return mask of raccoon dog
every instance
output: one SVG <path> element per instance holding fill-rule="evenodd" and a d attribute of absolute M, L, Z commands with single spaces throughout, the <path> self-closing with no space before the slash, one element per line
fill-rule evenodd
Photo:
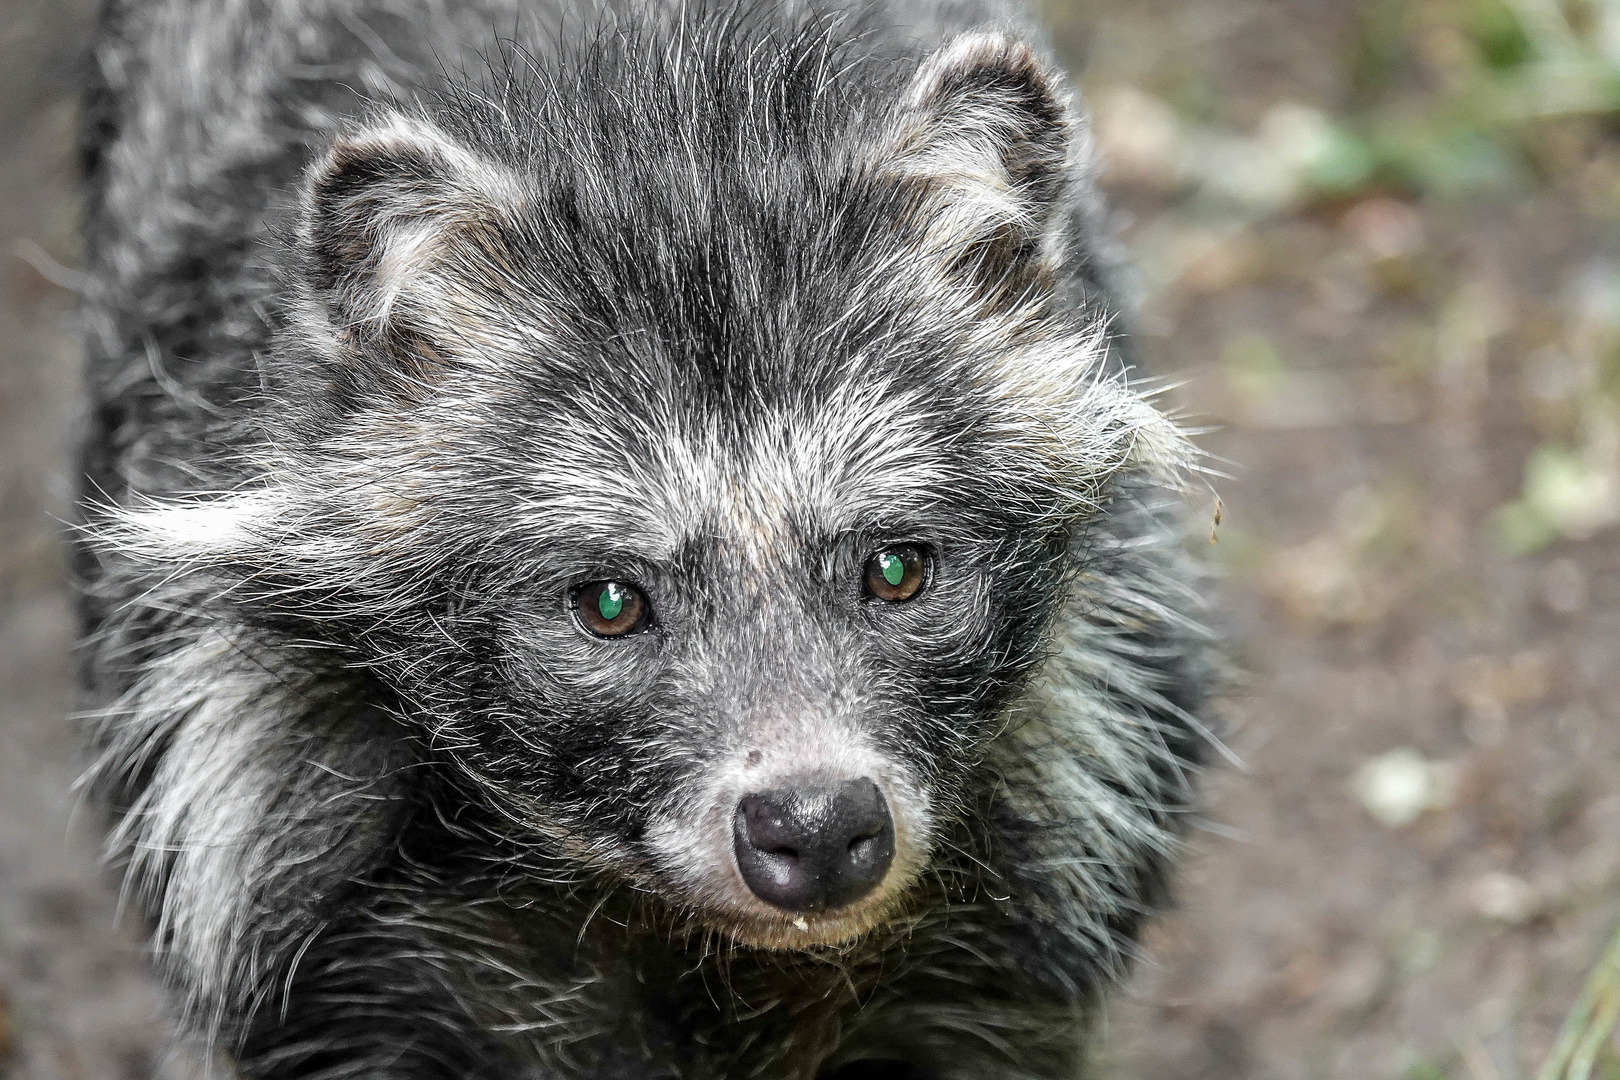
<path fill-rule="evenodd" d="M 1026 17 L 1009 9 L 900 0 L 814 8 L 479 0 L 113 0 L 105 15 L 87 121 L 89 411 L 81 546 L 92 785 L 114 810 L 113 844 L 189 1031 L 252 1078 L 1073 1077 L 1101 991 L 1121 974 L 1140 923 L 1159 901 L 1198 759 L 1210 663 L 1164 496 L 1191 453 L 1121 364 L 1087 181 L 1085 130 Z"/>

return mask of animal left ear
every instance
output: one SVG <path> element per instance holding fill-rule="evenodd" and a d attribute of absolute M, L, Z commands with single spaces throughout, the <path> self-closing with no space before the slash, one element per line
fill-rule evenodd
<path fill-rule="evenodd" d="M 1072 131 L 1068 92 L 1060 75 L 1042 62 L 1029 45 L 1000 32 L 978 32 L 958 38 L 924 60 L 893 112 L 882 169 L 925 185 L 925 244 L 982 276 L 987 273 L 999 279 L 1013 272 L 1037 268 L 1051 258 L 1070 179 Z"/>

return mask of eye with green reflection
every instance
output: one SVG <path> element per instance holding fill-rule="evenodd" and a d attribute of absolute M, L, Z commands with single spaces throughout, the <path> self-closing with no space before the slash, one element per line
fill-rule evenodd
<path fill-rule="evenodd" d="M 628 583 L 613 581 L 596 581 L 583 586 L 575 593 L 574 606 L 580 621 L 589 632 L 600 637 L 620 637 L 645 628 L 651 614 L 651 607 L 644 593 L 637 587 Z"/>
<path fill-rule="evenodd" d="M 864 573 L 864 588 L 867 593 L 879 599 L 892 603 L 905 602 L 919 594 L 927 580 L 929 559 L 926 552 L 918 545 L 900 544 L 881 549 L 868 557 Z"/>

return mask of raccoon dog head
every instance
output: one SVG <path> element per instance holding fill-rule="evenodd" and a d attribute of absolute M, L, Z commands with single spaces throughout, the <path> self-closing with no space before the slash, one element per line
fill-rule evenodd
<path fill-rule="evenodd" d="M 298 300 L 281 358 L 282 392 L 294 414 L 259 487 L 183 511 L 197 555 L 235 574 L 230 598 L 262 623 L 335 645 L 394 693 L 427 742 L 533 842 L 634 885 L 743 944 L 791 948 L 848 941 L 901 910 L 948 826 L 967 812 L 986 750 L 1044 649 L 1081 538 L 1118 473 L 1169 461 L 1180 436 L 1104 364 L 1105 334 L 1056 297 L 1078 150 L 1065 90 L 1025 45 L 994 33 L 963 37 L 908 71 L 849 63 L 811 34 L 790 44 L 747 47 L 700 40 L 684 51 L 616 38 L 546 76 L 485 94 L 450 93 L 433 108 L 385 113 L 341 136 L 310 169 L 297 228 Z"/>

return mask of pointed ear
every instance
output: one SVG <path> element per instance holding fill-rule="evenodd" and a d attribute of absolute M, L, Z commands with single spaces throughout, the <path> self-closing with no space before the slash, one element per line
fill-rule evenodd
<path fill-rule="evenodd" d="M 927 192 L 926 244 L 996 278 L 1037 265 L 1051 255 L 1048 240 L 1054 236 L 1070 178 L 1071 123 L 1068 92 L 1060 75 L 1045 65 L 1027 44 L 999 32 L 979 32 L 959 37 L 924 60 L 895 109 L 889 131 L 885 167 L 903 177 L 925 183 Z"/>
<path fill-rule="evenodd" d="M 476 248 L 480 231 L 487 234 L 500 212 L 522 200 L 521 186 L 510 171 L 467 150 L 437 126 L 419 117 L 395 114 L 339 137 L 307 173 L 300 227 L 308 294 L 339 344 L 362 348 L 404 341 L 418 350 L 442 317 L 455 257 Z"/>

